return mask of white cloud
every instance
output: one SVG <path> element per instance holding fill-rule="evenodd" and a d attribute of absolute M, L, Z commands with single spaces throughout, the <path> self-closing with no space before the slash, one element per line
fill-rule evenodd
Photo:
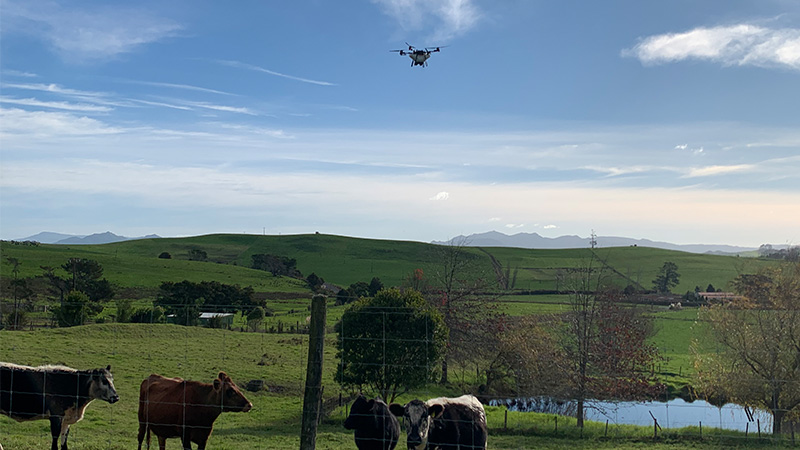
<path fill-rule="evenodd" d="M 34 98 L 15 98 L 0 96 L 0 103 L 14 104 L 18 105 L 48 108 L 84 112 L 108 112 L 113 111 L 111 107 L 87 104 L 79 104 L 64 102 L 55 102 L 41 101 Z"/>
<path fill-rule="evenodd" d="M 680 144 L 675 146 L 674 149 L 679 150 L 685 150 L 688 146 L 688 144 Z"/>
<path fill-rule="evenodd" d="M 551 225 L 546 225 L 542 228 L 547 229 L 557 229 L 558 227 L 558 226 L 550 224 Z"/>
<path fill-rule="evenodd" d="M 3 2 L 4 24 L 7 32 L 25 33 L 45 40 L 61 54 L 65 59 L 78 61 L 102 59 L 133 51 L 138 47 L 176 35 L 182 26 L 172 20 L 155 16 L 143 9 L 96 5 L 91 9 L 74 5 L 62 7 L 58 2 L 43 0 L 31 0 L 20 2 L 7 0 Z"/>
<path fill-rule="evenodd" d="M 429 200 L 436 201 L 441 201 L 448 200 L 450 194 L 447 192 L 443 191 L 438 193 L 434 196 L 430 198 L 429 199 Z"/>
<path fill-rule="evenodd" d="M 501 218 L 497 217 L 493 217 L 488 219 L 489 222 L 497 222 L 502 220 Z"/>
<path fill-rule="evenodd" d="M 761 67 L 779 67 L 800 70 L 800 29 L 772 29 L 750 24 L 733 25 L 707 28 L 703 27 L 680 33 L 674 33 L 651 36 L 644 39 L 632 48 L 621 51 L 622 55 L 636 57 L 645 65 L 675 62 L 690 59 L 708 60 L 727 66 L 740 65 L 751 65 Z"/>
<path fill-rule="evenodd" d="M 465 34 L 479 23 L 482 17 L 482 13 L 472 0 L 372 0 L 377 4 L 389 15 L 396 19 L 401 26 L 405 29 L 411 30 L 429 26 L 433 27 L 435 31 L 431 39 L 445 40 Z"/>
<path fill-rule="evenodd" d="M 686 177 L 698 177 L 722 175 L 731 173 L 748 171 L 753 169 L 757 166 L 750 164 L 742 164 L 738 165 L 717 165 L 698 168 L 691 168 Z"/>
<path fill-rule="evenodd" d="M 505 227 L 508 228 L 519 228 L 524 227 L 524 224 L 506 224 Z"/>
<path fill-rule="evenodd" d="M 336 84 L 325 81 L 321 81 L 289 75 L 274 71 L 261 67 L 237 61 L 219 60 L 214 61 L 223 65 L 255 71 L 271 75 L 311 84 L 326 86 L 335 86 Z"/>
<path fill-rule="evenodd" d="M 3 124 L 1 135 L 5 137 L 9 135 L 16 135 L 29 138 L 43 136 L 49 137 L 70 136 L 101 135 L 116 134 L 122 130 L 107 125 L 97 120 L 69 113 L 36 111 L 32 112 L 14 108 L 0 108 L 0 120 Z"/>

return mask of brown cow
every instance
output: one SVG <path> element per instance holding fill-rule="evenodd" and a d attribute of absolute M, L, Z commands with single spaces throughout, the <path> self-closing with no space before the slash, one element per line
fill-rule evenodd
<path fill-rule="evenodd" d="M 164 450 L 167 438 L 180 437 L 183 449 L 191 450 L 191 442 L 198 444 L 198 450 L 203 450 L 212 431 L 214 422 L 222 412 L 247 412 L 253 407 L 225 372 L 221 372 L 212 384 L 184 380 L 180 378 L 168 378 L 155 374 L 151 375 L 141 383 L 138 416 L 139 420 L 138 447 L 141 450 L 144 437 L 147 432 L 147 444 L 146 448 L 150 448 L 150 431 L 157 435 L 160 450 Z"/>

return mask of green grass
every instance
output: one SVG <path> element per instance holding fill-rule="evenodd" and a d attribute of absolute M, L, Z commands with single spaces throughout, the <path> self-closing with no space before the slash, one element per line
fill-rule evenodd
<path fill-rule="evenodd" d="M 64 364 L 78 368 L 92 368 L 111 364 L 121 401 L 113 405 L 97 401 L 88 406 L 84 420 L 73 426 L 70 433 L 71 449 L 135 449 L 138 425 L 136 413 L 139 383 L 152 372 L 209 382 L 223 369 L 237 382 L 244 383 L 251 379 L 265 379 L 272 390 L 246 394 L 255 406 L 250 413 L 225 413 L 218 419 L 210 441 L 210 449 L 283 449 L 298 448 L 301 410 L 308 340 L 306 336 L 235 332 L 173 325 L 123 324 L 97 324 L 64 329 L 45 329 L 28 332 L 0 331 L 0 360 L 29 365 Z M 744 440 L 741 433 L 704 429 L 702 440 L 697 429 L 669 430 L 653 441 L 651 428 L 612 424 L 606 436 L 605 424 L 589 422 L 582 433 L 574 426 L 574 419 L 559 417 L 556 431 L 554 415 L 510 412 L 506 418 L 504 407 L 486 407 L 491 449 L 562 448 L 716 448 L 720 446 L 773 446 L 774 442 L 765 441 L 759 444 L 755 439 Z M 19 423 L 0 415 L 0 441 L 7 450 L 44 448 L 50 440 L 47 420 Z M 344 408 L 335 408 L 321 423 L 316 448 L 323 449 L 354 448 L 352 434 L 343 428 Z M 335 368 L 334 336 L 330 334 L 326 340 L 323 381 L 325 399 L 337 399 L 340 390 L 333 379 Z M 415 394 L 422 397 L 457 394 L 441 387 L 435 386 Z M 166 448 L 173 450 L 180 448 L 179 440 L 171 439 Z M 406 401 L 414 397 L 406 394 L 398 401 Z M 398 448 L 405 448 L 403 435 Z"/>
<path fill-rule="evenodd" d="M 319 234 L 278 236 L 240 235 L 219 234 L 184 238 L 145 239 L 100 245 L 50 245 L 28 246 L 1 244 L 0 276 L 11 276 L 11 266 L 5 258 L 12 257 L 21 260 L 20 277 L 41 275 L 40 266 L 60 267 L 70 256 L 97 260 L 105 268 L 105 276 L 114 284 L 127 287 L 157 287 L 162 281 L 218 281 L 231 284 L 252 285 L 257 292 L 301 292 L 305 290 L 303 283 L 285 278 L 275 278 L 261 271 L 248 269 L 253 254 L 266 253 L 296 258 L 299 271 L 306 275 L 314 272 L 329 282 L 344 286 L 378 277 L 388 286 L 399 286 L 416 268 L 422 268 L 428 281 L 434 281 L 441 268 L 441 246 L 416 242 L 363 239 Z M 774 262 L 751 258 L 697 254 L 640 247 L 597 248 L 596 253 L 616 272 L 619 283 L 638 282 L 647 289 L 665 261 L 677 263 L 681 283 L 672 290 L 682 294 L 699 286 L 702 290 L 710 283 L 719 288 L 725 288 L 739 273 L 752 272 L 757 268 Z M 558 274 L 569 268 L 581 267 L 590 255 L 591 249 L 536 250 L 513 248 L 478 248 L 464 247 L 464 251 L 474 263 L 471 275 L 494 280 L 495 274 L 489 254 L 502 266 L 519 269 L 515 286 L 515 290 L 559 289 Z M 209 262 L 187 261 L 191 249 L 207 251 Z M 164 250 L 172 255 L 170 260 L 156 258 Z"/>

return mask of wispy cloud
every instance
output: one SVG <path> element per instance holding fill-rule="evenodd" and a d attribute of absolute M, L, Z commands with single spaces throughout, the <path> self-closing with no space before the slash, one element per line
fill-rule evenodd
<path fill-rule="evenodd" d="M 335 86 L 336 84 L 329 82 L 310 79 L 285 74 L 278 72 L 254 65 L 237 61 L 223 60 L 213 60 L 217 63 L 231 67 L 255 71 L 289 79 L 306 83 L 325 86 Z"/>
<path fill-rule="evenodd" d="M 46 41 L 66 60 L 80 61 L 104 59 L 132 51 L 141 46 L 174 36 L 182 29 L 181 25 L 172 20 L 154 15 L 144 9 L 97 5 L 91 8 L 72 5 L 63 7 L 58 2 L 46 0 L 33 0 L 21 1 L 7 0 L 3 2 L 4 25 L 7 32 L 25 33 Z"/>
<path fill-rule="evenodd" d="M 722 175 L 753 170 L 757 166 L 752 164 L 741 164 L 739 165 L 717 165 L 698 168 L 691 168 L 686 176 L 687 177 L 700 177 Z"/>
<path fill-rule="evenodd" d="M 9 76 L 27 78 L 36 78 L 39 76 L 34 73 L 10 69 L 2 69 L 1 74 Z"/>
<path fill-rule="evenodd" d="M 772 29 L 750 24 L 738 24 L 738 25 L 696 28 L 685 32 L 664 34 L 647 37 L 633 47 L 622 51 L 622 55 L 638 58 L 645 65 L 669 63 L 690 59 L 707 60 L 727 66 L 741 66 L 748 65 L 771 68 L 778 67 L 800 70 L 800 29 L 785 28 L 781 29 Z"/>
<path fill-rule="evenodd" d="M 167 88 L 193 91 L 226 95 L 237 95 L 231 93 L 208 88 L 200 87 L 191 85 L 161 82 L 157 82 L 136 80 L 123 80 L 117 80 L 124 83 L 126 83 Z"/>
<path fill-rule="evenodd" d="M 113 110 L 112 108 L 105 106 L 86 104 L 79 104 L 64 102 L 43 101 L 33 98 L 15 98 L 3 96 L 0 96 L 0 103 L 12 104 L 24 106 L 30 106 L 73 111 L 86 112 L 99 112 L 97 113 L 109 112 Z"/>
<path fill-rule="evenodd" d="M 29 138 L 42 136 L 48 138 L 52 137 L 56 139 L 67 136 L 105 135 L 119 133 L 121 130 L 94 119 L 69 113 L 36 111 L 32 112 L 14 108 L 0 108 L 0 120 L 3 124 L 1 136 L 15 135 Z"/>
<path fill-rule="evenodd" d="M 434 196 L 430 198 L 429 199 L 429 200 L 436 201 L 441 201 L 448 200 L 450 195 L 448 192 L 444 191 L 438 193 Z"/>
<path fill-rule="evenodd" d="M 404 29 L 417 29 L 430 26 L 435 30 L 432 39 L 446 40 L 466 33 L 478 24 L 482 17 L 482 13 L 472 0 L 372 0 L 377 4 L 389 15 L 396 19 Z"/>

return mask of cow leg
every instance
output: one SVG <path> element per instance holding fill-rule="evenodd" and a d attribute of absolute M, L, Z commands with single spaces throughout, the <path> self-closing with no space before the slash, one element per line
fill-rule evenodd
<path fill-rule="evenodd" d="M 166 448 L 166 438 L 161 436 L 157 435 L 157 437 L 159 445 L 159 450 L 165 450 Z"/>
<path fill-rule="evenodd" d="M 61 449 L 64 450 L 68 450 L 67 441 L 68 436 L 70 428 L 69 429 L 70 425 L 66 424 L 65 425 L 62 420 L 61 441 Z"/>
<path fill-rule="evenodd" d="M 191 445 L 192 429 L 188 427 L 184 427 L 182 431 L 181 441 L 182 443 L 182 449 L 187 450 L 191 450 Z"/>
<path fill-rule="evenodd" d="M 61 432 L 61 428 L 62 418 L 57 416 L 50 416 L 50 423 L 51 435 L 52 439 L 51 450 L 58 450 L 58 442 Z"/>
<path fill-rule="evenodd" d="M 138 443 L 138 450 L 142 450 L 142 444 L 145 437 L 145 435 L 147 431 L 147 425 L 144 423 L 140 422 L 139 424 L 138 437 L 137 435 Z M 149 448 L 149 444 L 147 447 Z"/>

